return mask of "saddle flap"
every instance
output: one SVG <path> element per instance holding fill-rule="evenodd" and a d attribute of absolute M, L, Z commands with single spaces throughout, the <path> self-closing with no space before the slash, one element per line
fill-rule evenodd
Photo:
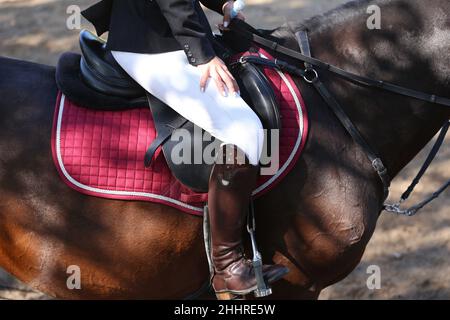
<path fill-rule="evenodd" d="M 203 150 L 212 143 L 218 143 L 213 137 L 210 142 L 203 139 L 205 131 L 188 121 L 155 97 L 148 95 L 149 103 L 156 130 L 158 135 L 146 155 L 146 160 L 151 161 L 157 149 L 161 146 L 167 163 L 174 176 L 184 185 L 197 192 L 207 192 L 210 173 L 212 169 L 212 164 L 207 164 L 203 162 L 203 157 L 197 160 L 199 150 L 203 155 Z"/>
<path fill-rule="evenodd" d="M 278 103 L 274 91 L 265 75 L 259 67 L 250 63 L 244 63 L 232 68 L 232 72 L 238 82 L 242 97 L 257 115 L 261 121 L 264 129 L 281 129 L 281 120 Z"/>

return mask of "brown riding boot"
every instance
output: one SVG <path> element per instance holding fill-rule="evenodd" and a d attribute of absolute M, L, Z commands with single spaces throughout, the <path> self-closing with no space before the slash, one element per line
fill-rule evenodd
<path fill-rule="evenodd" d="M 248 164 L 235 164 L 237 160 L 236 154 L 237 148 L 233 148 L 234 155 L 225 155 L 224 151 L 222 164 L 215 164 L 211 174 L 209 186 L 208 204 L 211 239 L 211 257 L 214 270 L 212 283 L 218 299 L 231 299 L 237 296 L 244 296 L 257 289 L 257 282 L 252 262 L 244 257 L 242 243 L 242 238 L 247 218 L 250 198 L 258 177 L 259 168 Z M 278 265 L 264 265 L 262 270 L 266 283 L 272 283 L 282 278 L 289 271 L 286 267 Z M 228 161 L 224 162 L 226 156 Z"/>

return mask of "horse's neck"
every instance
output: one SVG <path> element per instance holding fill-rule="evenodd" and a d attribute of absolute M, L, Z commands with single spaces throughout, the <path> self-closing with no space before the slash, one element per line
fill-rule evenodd
<path fill-rule="evenodd" d="M 360 14 L 343 23 L 339 22 L 311 35 L 311 43 L 315 57 L 356 73 L 391 82 L 410 88 L 425 92 L 448 96 L 448 77 L 450 65 L 448 54 L 450 47 L 449 26 L 448 12 L 432 5 L 449 7 L 448 2 L 436 0 L 421 3 L 413 0 L 409 2 L 401 1 L 380 1 L 387 4 L 381 8 L 381 30 L 368 30 L 367 25 L 368 14 Z M 449 109 L 372 89 L 360 88 L 330 76 L 326 81 L 348 114 L 369 142 L 384 160 L 392 176 L 396 175 L 431 139 L 450 114 Z"/>

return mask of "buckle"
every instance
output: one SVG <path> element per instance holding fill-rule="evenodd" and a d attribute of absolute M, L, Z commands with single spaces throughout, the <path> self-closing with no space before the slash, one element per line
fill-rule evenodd
<path fill-rule="evenodd" d="M 383 175 L 387 174 L 387 169 L 384 165 L 381 159 L 379 158 L 377 158 L 373 160 L 372 163 L 373 168 L 376 170 L 379 175 Z"/>
<path fill-rule="evenodd" d="M 304 70 L 304 73 L 303 78 L 307 83 L 311 84 L 315 82 L 319 77 L 318 73 L 316 70 L 311 68 L 308 68 Z"/>

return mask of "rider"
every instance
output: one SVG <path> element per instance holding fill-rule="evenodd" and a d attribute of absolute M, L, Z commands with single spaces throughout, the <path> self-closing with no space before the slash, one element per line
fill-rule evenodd
<path fill-rule="evenodd" d="M 212 283 L 218 297 L 223 298 L 232 295 L 244 295 L 256 290 L 256 278 L 252 264 L 244 257 L 242 249 L 242 236 L 246 221 L 250 198 L 259 174 L 259 160 L 261 155 L 264 136 L 260 120 L 240 96 L 238 85 L 225 64 L 217 55 L 212 44 L 213 36 L 207 19 L 197 0 L 103 0 L 84 11 L 83 15 L 94 25 L 99 36 L 109 30 L 107 47 L 124 70 L 146 90 L 192 122 L 223 142 L 210 177 L 208 199 L 210 221 L 213 274 Z M 220 0 L 199 0 L 203 5 L 224 16 L 222 29 L 228 26 L 234 1 Z M 287 274 L 287 269 L 279 265 L 263 265 L 264 277 L 270 284 Z M 246 161 L 239 161 L 238 152 L 244 152 Z M 215 86 L 208 85 L 209 78 L 213 79 Z M 236 18 L 245 19 L 240 12 Z"/>

